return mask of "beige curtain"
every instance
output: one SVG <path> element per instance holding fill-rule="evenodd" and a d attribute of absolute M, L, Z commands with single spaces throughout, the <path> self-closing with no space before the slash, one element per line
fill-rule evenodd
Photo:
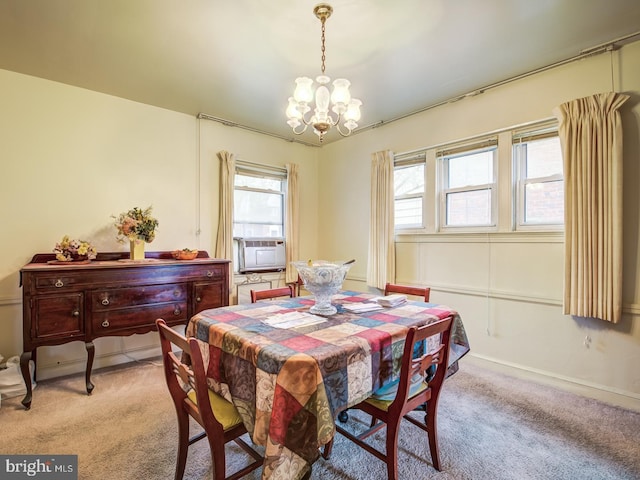
<path fill-rule="evenodd" d="M 394 221 L 394 181 L 393 177 L 394 169 L 393 155 L 391 151 L 383 151 L 372 154 L 371 183 L 371 202 L 367 280 L 369 286 L 384 289 L 386 282 L 393 282 L 395 266 Z"/>
<path fill-rule="evenodd" d="M 217 155 L 220 160 L 220 186 L 219 213 L 217 239 L 215 253 L 216 258 L 228 259 L 232 261 L 230 265 L 229 286 L 231 292 L 233 285 L 233 210 L 234 188 L 235 164 L 235 155 L 226 151 L 220 151 Z"/>
<path fill-rule="evenodd" d="M 299 260 L 299 197 L 298 174 L 298 164 L 286 164 L 287 174 L 287 185 L 285 223 L 286 255 L 286 274 L 285 283 L 293 283 L 297 281 L 297 271 L 290 266 L 290 262 Z"/>
<path fill-rule="evenodd" d="M 629 96 L 613 93 L 605 93 L 566 102 L 553 110 L 559 121 L 559 133 L 564 159 L 565 201 L 565 263 L 564 286 L 564 314 L 597 318 L 615 323 L 621 319 L 622 301 L 622 186 L 623 181 L 622 129 L 619 109 Z"/>

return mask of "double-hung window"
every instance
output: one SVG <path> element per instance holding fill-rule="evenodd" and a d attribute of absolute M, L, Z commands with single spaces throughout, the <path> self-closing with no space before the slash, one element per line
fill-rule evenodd
<path fill-rule="evenodd" d="M 479 142 L 451 148 L 447 148 L 437 152 L 440 183 L 440 225 L 441 229 L 467 227 L 492 227 L 496 225 L 497 196 L 496 192 L 497 164 L 497 138 L 488 138 Z"/>
<path fill-rule="evenodd" d="M 286 178 L 286 170 L 275 167 L 256 165 L 238 161 L 236 165 L 234 187 L 233 236 L 246 238 L 257 237 L 271 237 L 284 238 L 284 230 Z"/>
<path fill-rule="evenodd" d="M 561 226 L 564 221 L 564 186 L 562 156 L 557 126 L 513 133 L 513 156 L 515 164 L 517 194 L 516 199 L 516 228 Z"/>
<path fill-rule="evenodd" d="M 425 198 L 425 153 L 417 155 L 413 155 L 409 157 L 401 157 L 394 160 L 394 220 L 396 230 L 405 229 L 415 229 L 424 227 Z"/>

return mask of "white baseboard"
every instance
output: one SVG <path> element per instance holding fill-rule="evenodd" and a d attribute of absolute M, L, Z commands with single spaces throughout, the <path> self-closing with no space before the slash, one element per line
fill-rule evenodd
<path fill-rule="evenodd" d="M 103 368 L 122 364 L 134 361 L 142 361 L 153 358 L 157 358 L 162 354 L 158 345 L 151 347 L 144 347 L 139 349 L 135 349 L 109 354 L 95 355 L 92 371 Z M 50 379 L 80 373 L 86 372 L 86 357 L 83 359 L 78 359 L 52 364 L 37 364 L 37 381 Z M 162 360 L 158 360 L 159 364 Z"/>
<path fill-rule="evenodd" d="M 624 391 L 586 382 L 572 378 L 559 376 L 552 373 L 502 361 L 489 357 L 470 352 L 461 361 L 470 363 L 520 378 L 537 382 L 610 404 L 634 411 L 640 412 L 640 395 L 632 392 Z"/>

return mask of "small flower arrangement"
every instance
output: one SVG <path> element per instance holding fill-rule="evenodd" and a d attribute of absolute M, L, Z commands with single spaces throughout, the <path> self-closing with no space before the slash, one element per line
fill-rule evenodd
<path fill-rule="evenodd" d="M 97 250 L 90 242 L 82 240 L 70 239 L 69 236 L 65 235 L 60 242 L 56 243 L 55 247 L 53 251 L 56 255 L 56 260 L 64 262 L 87 260 L 95 259 L 97 255 Z"/>
<path fill-rule="evenodd" d="M 126 241 L 133 241 L 140 240 L 149 243 L 153 241 L 155 237 L 155 230 L 160 222 L 151 215 L 152 207 L 150 206 L 145 209 L 135 207 L 128 211 L 122 213 L 118 216 L 112 216 L 117 220 L 114 224 L 118 232 L 117 237 L 118 241 L 122 243 Z"/>

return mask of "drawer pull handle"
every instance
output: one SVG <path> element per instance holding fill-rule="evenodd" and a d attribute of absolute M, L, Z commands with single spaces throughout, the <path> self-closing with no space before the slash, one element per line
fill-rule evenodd
<path fill-rule="evenodd" d="M 104 320 L 106 321 L 103 321 L 101 325 L 102 325 L 102 327 L 106 328 L 110 326 L 110 324 L 108 320 Z"/>
<path fill-rule="evenodd" d="M 173 293 L 174 297 L 179 297 L 180 295 L 180 290 L 175 289 Z"/>
<path fill-rule="evenodd" d="M 80 314 L 78 310 L 74 310 L 72 313 L 72 316 L 77 317 L 79 317 Z"/>
<path fill-rule="evenodd" d="M 107 306 L 111 303 L 110 302 L 108 298 L 105 298 L 101 301 L 102 305 Z"/>
<path fill-rule="evenodd" d="M 177 316 L 181 314 L 181 310 L 180 307 L 177 306 L 175 307 L 173 312 L 175 316 Z"/>
<path fill-rule="evenodd" d="M 206 276 L 210 278 L 213 277 L 213 273 L 214 275 L 213 271 L 207 271 Z"/>
<path fill-rule="evenodd" d="M 201 297 L 196 297 L 196 302 L 199 302 L 197 303 L 201 302 L 202 298 L 201 300 Z"/>
<path fill-rule="evenodd" d="M 58 279 L 55 283 L 55 287 L 60 288 L 64 286 L 64 282 L 63 284 L 62 280 Z"/>

